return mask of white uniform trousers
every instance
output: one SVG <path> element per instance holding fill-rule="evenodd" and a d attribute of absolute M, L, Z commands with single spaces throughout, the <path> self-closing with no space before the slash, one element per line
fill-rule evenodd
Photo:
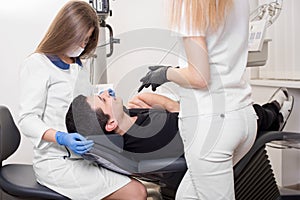
<path fill-rule="evenodd" d="M 210 115 L 202 115 L 187 117 L 179 117 L 179 123 L 180 133 L 183 140 L 188 169 L 180 185 L 176 195 L 177 200 L 191 199 L 212 200 L 234 200 L 234 190 L 233 166 L 247 153 L 255 141 L 257 126 L 257 117 L 252 105 L 241 109 L 220 114 Z"/>

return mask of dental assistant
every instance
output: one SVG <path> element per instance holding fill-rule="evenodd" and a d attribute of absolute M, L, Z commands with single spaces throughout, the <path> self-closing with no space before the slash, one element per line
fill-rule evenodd
<path fill-rule="evenodd" d="M 253 144 L 256 136 L 256 121 L 257 117 L 252 106 L 251 93 L 251 87 L 244 78 L 248 52 L 248 39 L 249 7 L 248 0 L 170 0 L 171 16 L 173 30 L 180 36 L 183 47 L 184 57 L 180 63 L 180 68 L 175 68 L 168 66 L 149 66 L 150 71 L 141 79 L 142 85 L 139 90 L 151 86 L 153 90 L 168 81 L 176 82 L 180 87 L 180 108 L 179 121 L 180 133 L 183 140 L 188 169 L 180 185 L 175 198 L 181 200 L 185 199 L 218 200 L 235 200 L 234 191 L 233 166 L 246 154 Z"/>
<path fill-rule="evenodd" d="M 21 67 L 20 76 L 20 87 L 21 85 L 19 124 L 21 132 L 30 139 L 34 146 L 34 151 L 33 166 L 37 181 L 41 184 L 71 199 L 85 200 L 118 199 L 146 199 L 146 191 L 144 186 L 140 182 L 102 168 L 90 162 L 83 160 L 80 155 L 88 151 L 93 146 L 93 141 L 87 140 L 79 133 L 67 133 L 65 125 L 65 116 L 69 105 L 78 94 L 92 95 L 92 87 L 89 81 L 89 73 L 82 63 L 80 58 L 87 58 L 93 54 L 98 43 L 99 29 L 99 21 L 96 13 L 88 3 L 83 1 L 69 1 L 61 9 L 51 24 L 46 34 L 33 54 L 26 58 Z"/>

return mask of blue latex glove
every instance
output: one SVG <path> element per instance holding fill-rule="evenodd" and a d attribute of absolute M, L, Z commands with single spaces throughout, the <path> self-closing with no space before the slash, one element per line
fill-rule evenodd
<path fill-rule="evenodd" d="M 170 66 L 165 66 L 160 65 L 156 66 L 151 66 L 147 68 L 149 68 L 149 72 L 141 79 L 140 78 L 140 82 L 142 82 L 142 85 L 139 87 L 138 92 L 140 92 L 143 88 L 147 88 L 150 86 L 152 87 L 152 91 L 156 91 L 156 88 L 165 83 L 169 81 L 166 76 L 167 71 Z"/>
<path fill-rule="evenodd" d="M 58 144 L 63 145 L 69 148 L 70 149 L 75 153 L 81 155 L 85 153 L 91 149 L 94 143 L 92 140 L 88 140 L 78 133 L 67 133 L 59 131 L 57 131 L 55 137 L 56 140 Z"/>

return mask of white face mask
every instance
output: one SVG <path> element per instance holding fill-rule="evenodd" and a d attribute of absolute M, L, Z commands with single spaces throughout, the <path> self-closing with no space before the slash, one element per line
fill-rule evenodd
<path fill-rule="evenodd" d="M 66 53 L 67 56 L 70 57 L 76 57 L 80 56 L 80 55 L 84 50 L 84 48 L 83 48 L 79 46 L 73 50 Z"/>

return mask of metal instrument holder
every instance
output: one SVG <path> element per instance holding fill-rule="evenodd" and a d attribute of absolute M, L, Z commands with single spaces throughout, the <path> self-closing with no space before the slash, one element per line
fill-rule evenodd
<path fill-rule="evenodd" d="M 98 45 L 95 52 L 94 56 L 90 59 L 90 79 L 91 83 L 95 85 L 100 84 L 105 84 L 108 82 L 107 79 L 107 58 L 109 57 L 113 54 L 114 48 L 114 44 L 119 43 L 120 43 L 120 39 L 118 39 L 114 38 L 113 31 L 112 27 L 108 24 L 107 25 L 106 20 L 108 16 L 112 16 L 112 12 L 109 5 L 109 0 L 90 0 L 89 2 L 91 6 L 95 9 L 99 18 L 99 23 L 100 27 L 99 36 L 100 34 Z M 107 43 L 106 36 L 106 32 L 108 29 L 109 37 L 108 41 Z M 109 53 L 107 53 L 106 45 L 107 46 L 109 46 Z"/>

